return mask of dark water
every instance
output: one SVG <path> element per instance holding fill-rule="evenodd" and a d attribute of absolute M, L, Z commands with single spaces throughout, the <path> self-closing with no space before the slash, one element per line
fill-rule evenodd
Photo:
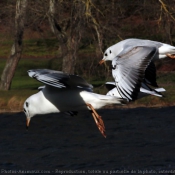
<path fill-rule="evenodd" d="M 148 108 L 124 109 L 105 109 L 98 111 L 105 123 L 107 138 L 103 138 L 96 126 L 89 112 L 82 112 L 76 117 L 70 117 L 63 114 L 55 114 L 39 116 L 34 117 L 31 121 L 29 130 L 26 132 L 25 125 L 26 121 L 23 113 L 7 114 L 0 114 L 0 164 L 1 174 L 3 171 L 11 173 L 13 171 L 17 173 L 25 174 L 27 170 L 30 175 L 32 170 L 36 173 L 44 171 L 53 174 L 84 174 L 130 174 L 134 172 L 138 174 L 175 174 L 175 107 L 168 107 L 152 109 Z"/>

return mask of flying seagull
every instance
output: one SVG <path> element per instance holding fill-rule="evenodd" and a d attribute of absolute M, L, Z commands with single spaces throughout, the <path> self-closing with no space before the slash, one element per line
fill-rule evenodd
<path fill-rule="evenodd" d="M 150 89 L 158 94 L 161 93 L 155 90 L 158 86 L 156 80 L 156 68 L 153 61 L 157 59 L 167 58 L 165 57 L 175 58 L 175 47 L 170 45 L 159 42 L 149 40 L 135 39 L 126 39 L 108 48 L 105 52 L 103 58 L 99 63 L 100 64 L 106 61 L 112 61 L 112 75 L 115 81 L 117 91 L 120 95 L 120 97 L 128 99 L 130 101 L 136 100 L 141 89 L 141 88 L 148 87 L 145 89 Z M 150 87 L 156 87 L 153 89 Z"/>
<path fill-rule="evenodd" d="M 28 73 L 29 76 L 45 84 L 46 85 L 41 87 L 39 92 L 33 95 L 26 99 L 23 106 L 26 117 L 26 126 L 28 129 L 30 121 L 32 117 L 38 114 L 45 114 L 54 113 L 65 112 L 71 115 L 75 115 L 80 110 L 90 110 L 93 117 L 98 128 L 104 137 L 106 137 L 105 131 L 105 127 L 102 119 L 95 110 L 99 109 L 107 105 L 122 105 L 127 103 L 127 99 L 118 98 L 114 96 L 97 94 L 92 92 L 92 85 L 88 84 L 84 79 L 76 75 L 72 75 L 58 71 L 46 69 L 35 69 L 33 70 L 29 70 Z"/>

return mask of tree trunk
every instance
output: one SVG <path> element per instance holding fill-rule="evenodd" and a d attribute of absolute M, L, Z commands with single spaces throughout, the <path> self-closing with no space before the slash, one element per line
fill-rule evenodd
<path fill-rule="evenodd" d="M 60 53 L 59 58 L 62 59 L 63 59 L 62 67 L 62 71 L 65 72 L 72 74 L 74 74 L 76 62 L 77 53 L 78 49 L 78 45 L 81 37 L 80 36 L 80 25 L 82 17 L 83 19 L 82 13 L 81 15 L 83 8 L 82 9 L 83 2 L 82 4 L 81 0 L 78 1 L 73 3 L 72 6 L 71 18 L 70 19 L 65 26 L 68 26 L 69 30 L 64 29 L 64 26 L 59 26 L 59 25 L 56 20 L 55 15 L 55 11 L 56 3 L 59 1 L 55 0 L 50 0 L 50 2 L 49 15 L 48 15 L 51 28 L 52 32 L 54 33 L 58 40 L 60 45 L 59 49 Z"/>
<path fill-rule="evenodd" d="M 66 50 L 68 50 L 67 45 L 67 37 L 65 32 L 62 31 L 64 31 L 63 27 L 60 27 L 56 20 L 56 13 L 55 15 L 56 7 L 56 3 L 58 3 L 58 0 L 50 0 L 49 6 L 49 10 L 48 17 L 51 29 L 54 34 L 58 40 L 60 44 L 59 51 L 59 53 L 58 58 L 63 59 L 64 55 L 66 55 L 68 51 Z"/>
<path fill-rule="evenodd" d="M 3 90 L 9 90 L 11 86 L 11 83 L 15 73 L 16 68 L 21 57 L 22 49 L 22 43 L 24 27 L 26 12 L 27 4 L 28 0 L 17 0 L 16 5 L 15 25 L 15 29 L 14 44 L 12 45 L 11 52 L 9 58 L 8 58 L 4 69 L 1 76 L 0 89 Z"/>
<path fill-rule="evenodd" d="M 90 23 L 89 25 L 95 30 L 97 38 L 96 43 L 96 55 L 99 55 L 97 56 L 101 55 L 102 57 L 103 51 L 103 40 L 101 28 L 102 28 L 98 22 L 98 21 L 92 12 L 92 9 L 94 6 L 91 0 L 85 0 L 86 7 L 85 11 L 86 9 L 86 18 L 89 19 Z M 96 16 L 99 16 L 99 12 L 95 6 L 96 10 Z M 114 5 L 114 1 L 112 1 L 113 6 Z"/>

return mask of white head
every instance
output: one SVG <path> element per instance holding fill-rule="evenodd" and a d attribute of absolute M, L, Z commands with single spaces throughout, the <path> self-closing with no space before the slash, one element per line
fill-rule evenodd
<path fill-rule="evenodd" d="M 23 110 L 26 116 L 26 128 L 28 128 L 30 123 L 31 118 L 37 114 L 38 114 L 38 106 L 39 102 L 37 98 L 35 97 L 39 94 L 35 94 L 31 96 L 27 99 L 26 100 L 24 103 L 23 108 Z"/>
<path fill-rule="evenodd" d="M 106 61 L 112 61 L 115 57 L 116 56 L 113 51 L 112 47 L 109 47 L 105 52 L 103 55 L 103 59 L 98 63 L 100 64 L 104 63 Z"/>
<path fill-rule="evenodd" d="M 26 128 L 28 128 L 30 123 L 31 118 L 35 115 L 34 111 L 33 110 L 32 96 L 31 96 L 24 102 L 23 109 L 23 110 L 26 116 Z"/>
<path fill-rule="evenodd" d="M 31 118 L 36 115 L 41 114 L 46 114 L 60 112 L 57 107 L 48 100 L 45 97 L 43 93 L 43 91 L 39 91 L 39 92 L 31 96 L 24 102 L 23 109 L 26 116 L 26 126 L 28 129 L 30 122 Z"/>

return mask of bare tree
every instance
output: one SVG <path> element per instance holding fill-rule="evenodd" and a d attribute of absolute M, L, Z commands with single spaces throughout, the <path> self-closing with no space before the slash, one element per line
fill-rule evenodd
<path fill-rule="evenodd" d="M 83 4 L 81 1 L 81 0 L 74 1 L 74 2 L 69 5 L 71 5 L 70 12 L 70 17 L 61 25 L 57 22 L 56 17 L 56 4 L 62 2 L 55 0 L 50 0 L 50 6 L 48 15 L 51 28 L 52 32 L 54 33 L 58 40 L 60 45 L 59 49 L 60 53 L 60 59 L 63 59 L 62 70 L 63 71 L 69 73 L 74 73 L 75 63 L 76 65 L 77 52 L 79 47 L 78 46 L 81 39 L 81 26 L 83 10 Z"/>
<path fill-rule="evenodd" d="M 49 6 L 48 17 L 51 29 L 51 30 L 57 39 L 60 44 L 59 48 L 59 52 L 58 59 L 63 59 L 66 54 L 67 48 L 67 36 L 65 32 L 64 31 L 64 26 L 59 26 L 61 25 L 57 22 L 56 17 L 57 19 L 56 9 L 56 5 L 61 2 L 57 1 L 59 0 L 50 0 L 49 2 Z M 67 72 L 70 72 L 70 70 L 67 70 Z"/>
<path fill-rule="evenodd" d="M 21 57 L 22 47 L 22 42 L 23 36 L 24 26 L 26 19 L 26 12 L 28 1 L 29 0 L 17 0 L 16 3 L 16 7 L 15 24 L 15 31 L 14 42 L 12 46 L 10 55 L 6 63 L 5 67 L 1 76 L 0 89 L 3 90 L 9 90 L 11 85 L 12 79 L 15 73 L 16 68 Z"/>
<path fill-rule="evenodd" d="M 86 9 L 85 14 L 86 17 L 88 22 L 87 21 L 87 25 L 88 25 L 95 30 L 96 36 L 97 36 L 97 40 L 96 45 L 97 43 L 96 52 L 97 54 L 100 53 L 102 54 L 103 53 L 102 49 L 103 51 L 103 43 L 102 30 L 103 30 L 98 21 L 100 19 L 96 19 L 96 16 L 95 18 L 92 12 L 92 9 L 95 9 L 97 15 L 97 13 L 100 13 L 102 16 L 102 12 L 97 8 L 96 7 L 93 3 L 92 0 L 85 0 L 83 1 L 84 3 L 86 8 L 84 9 Z"/>
<path fill-rule="evenodd" d="M 175 20 L 175 16 L 174 18 L 173 13 L 168 9 L 170 9 L 170 5 L 168 3 L 166 4 L 163 0 L 159 0 L 159 1 L 161 5 L 161 10 L 159 22 L 163 23 L 162 24 L 162 27 L 165 32 L 162 33 L 164 33 L 163 37 L 164 36 L 166 43 L 172 44 L 172 33 L 174 26 Z M 173 12 L 174 8 L 171 8 L 171 9 Z"/>

